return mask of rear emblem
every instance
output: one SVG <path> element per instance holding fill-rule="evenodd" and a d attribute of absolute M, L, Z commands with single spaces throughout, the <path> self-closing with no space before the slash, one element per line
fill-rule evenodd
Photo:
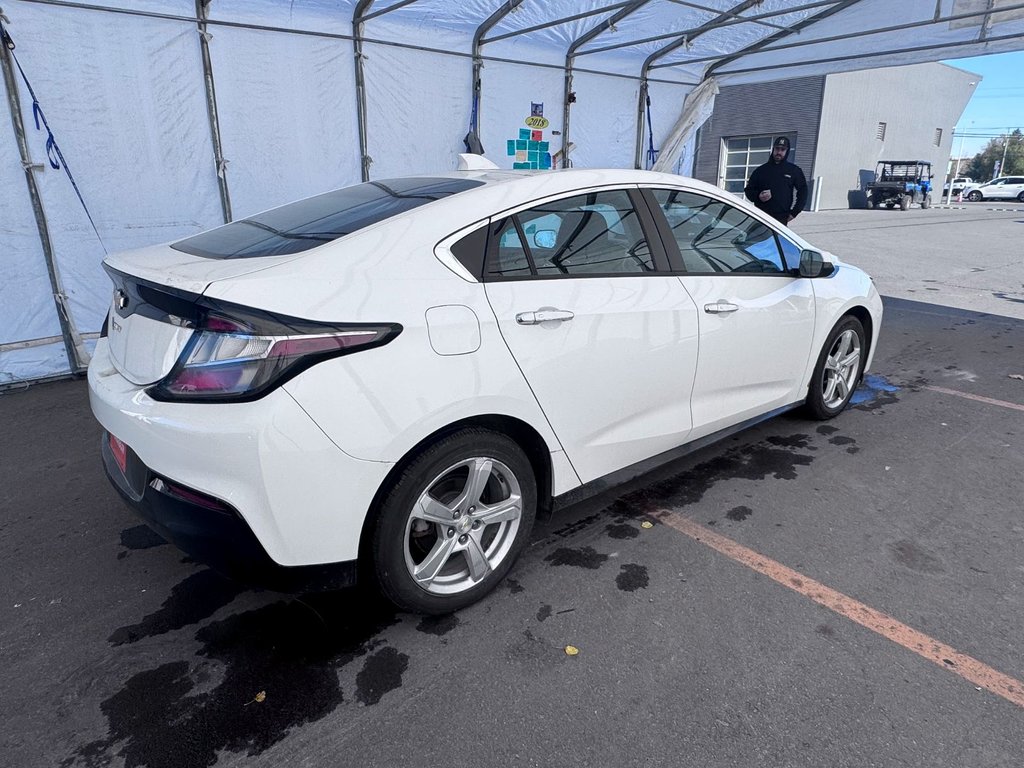
<path fill-rule="evenodd" d="M 128 295 L 121 289 L 117 289 L 114 294 L 114 303 L 117 309 L 123 309 L 127 308 L 129 301 Z"/>

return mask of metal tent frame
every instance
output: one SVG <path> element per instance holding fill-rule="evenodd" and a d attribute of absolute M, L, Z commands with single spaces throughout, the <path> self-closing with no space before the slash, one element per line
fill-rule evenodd
<path fill-rule="evenodd" d="M 354 62 L 358 163 L 363 182 L 372 178 L 367 117 L 368 92 L 363 44 L 390 46 L 467 59 L 471 72 L 469 134 L 481 142 L 485 62 L 506 62 L 562 72 L 561 154 L 566 165 L 570 149 L 575 75 L 582 72 L 634 81 L 639 91 L 635 114 L 634 167 L 641 167 L 650 83 L 664 83 L 691 89 L 713 80 L 723 83 L 777 79 L 795 70 L 825 73 L 1024 49 L 1024 0 L 987 0 L 979 5 L 961 0 L 909 0 L 900 7 L 899 21 L 892 23 L 887 0 L 560 0 L 474 0 L 465 4 L 440 0 L 341 0 L 352 8 L 351 34 L 216 18 L 210 13 L 220 0 L 194 0 L 194 15 L 166 13 L 73 0 L 8 0 L 18 4 L 42 5 L 65 11 L 76 9 L 190 23 L 198 34 L 207 116 L 223 221 L 233 220 L 228 168 L 221 136 L 220 113 L 209 44 L 212 29 L 223 26 L 350 42 Z M 71 372 L 80 373 L 89 362 L 82 338 L 71 315 L 34 174 L 39 170 L 28 145 L 12 52 L 5 47 L 0 55 L 9 110 Z M 446 13 L 436 24 L 460 30 L 471 20 L 468 50 L 449 50 L 371 36 L 373 22 L 386 16 L 401 22 L 403 13 L 424 9 Z M 506 56 L 484 54 L 538 36 L 559 60 L 523 62 Z M 47 340 L 6 342 L 0 337 L 0 352 Z M 920 44 L 907 44 L 899 35 L 911 31 L 924 36 Z M 512 16 L 528 16 L 526 24 L 514 21 Z M 579 67 L 582 57 L 595 66 Z"/>

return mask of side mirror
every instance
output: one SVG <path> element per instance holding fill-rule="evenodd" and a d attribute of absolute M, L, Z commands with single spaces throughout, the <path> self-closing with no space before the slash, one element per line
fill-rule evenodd
<path fill-rule="evenodd" d="M 534 235 L 534 243 L 541 248 L 550 249 L 554 247 L 556 242 L 556 231 L 552 230 L 538 230 Z"/>
<path fill-rule="evenodd" d="M 810 249 L 801 250 L 800 258 L 799 273 L 800 277 L 813 278 L 827 277 L 832 274 L 834 270 L 834 265 L 830 262 L 825 261 L 821 253 Z"/>

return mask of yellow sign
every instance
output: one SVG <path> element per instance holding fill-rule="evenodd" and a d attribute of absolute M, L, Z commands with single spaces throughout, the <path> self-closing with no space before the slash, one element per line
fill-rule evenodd
<path fill-rule="evenodd" d="M 549 120 L 541 116 L 530 116 L 525 119 L 525 124 L 529 127 L 535 129 L 543 129 L 549 127 Z"/>

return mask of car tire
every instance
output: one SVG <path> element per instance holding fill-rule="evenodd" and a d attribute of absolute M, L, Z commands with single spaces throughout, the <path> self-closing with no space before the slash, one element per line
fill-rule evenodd
<path fill-rule="evenodd" d="M 928 209 L 931 204 L 931 195 L 926 195 L 921 202 L 921 209 Z"/>
<path fill-rule="evenodd" d="M 513 440 L 490 430 L 471 428 L 452 433 L 426 448 L 408 464 L 383 498 L 372 538 L 372 562 L 377 582 L 384 595 L 402 610 L 433 615 L 451 613 L 479 600 L 501 581 L 527 543 L 536 514 L 537 490 L 533 467 L 524 452 Z"/>
<path fill-rule="evenodd" d="M 1017 198 L 1016 198 L 1018 202 L 1024 203 L 1024 191 L 1022 191 L 1022 192 L 1018 194 Z"/>
<path fill-rule="evenodd" d="M 810 381 L 804 412 L 817 420 L 827 420 L 837 415 L 847 407 L 861 377 L 866 351 L 866 340 L 863 326 L 857 318 L 848 315 L 842 318 L 829 334 L 821 350 Z"/>
<path fill-rule="evenodd" d="M 870 198 L 868 198 L 866 202 L 866 207 L 869 211 L 875 207 L 874 201 Z"/>
<path fill-rule="evenodd" d="M 983 195 L 979 191 L 975 190 L 970 192 L 967 196 L 967 200 L 974 202 L 978 202 L 983 199 Z"/>
<path fill-rule="evenodd" d="M 909 196 L 904 196 L 900 198 L 899 205 L 901 210 L 905 211 L 909 209 L 910 204 L 910 200 Z"/>

